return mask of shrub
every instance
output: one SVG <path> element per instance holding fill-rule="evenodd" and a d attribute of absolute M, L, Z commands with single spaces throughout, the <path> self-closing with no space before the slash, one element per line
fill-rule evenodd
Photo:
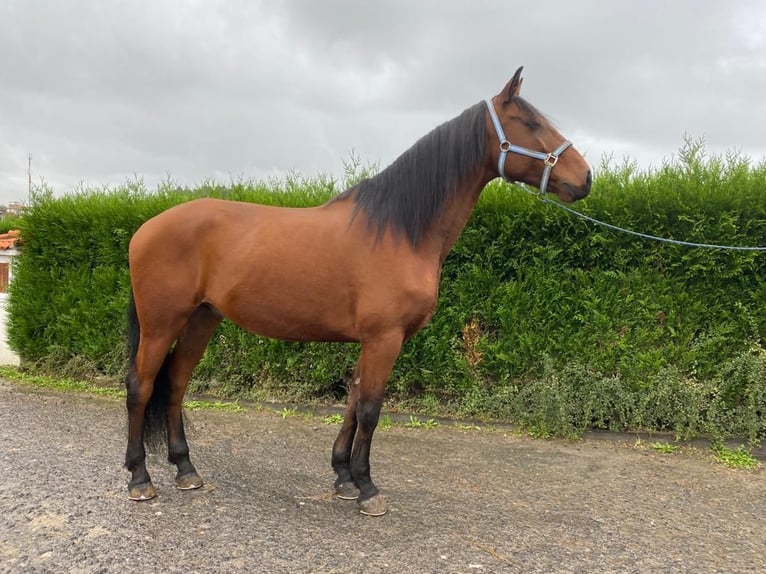
<path fill-rule="evenodd" d="M 388 386 L 391 399 L 445 412 L 517 421 L 544 434 L 574 435 L 587 427 L 618 429 L 637 427 L 673 431 L 680 436 L 709 433 L 759 439 L 764 435 L 763 335 L 766 330 L 766 254 L 690 248 L 646 241 L 591 225 L 496 180 L 488 186 L 444 268 L 437 312 L 431 324 L 404 346 Z M 116 377 L 124 366 L 124 316 L 128 294 L 127 244 L 140 223 L 176 203 L 196 197 L 210 196 L 278 205 L 303 206 L 321 204 L 339 190 L 331 179 L 290 177 L 285 180 L 220 186 L 210 182 L 194 190 L 177 188 L 169 182 L 149 193 L 138 180 L 116 189 L 85 190 L 59 199 L 41 192 L 20 223 L 24 245 L 11 288 L 9 337 L 26 362 L 44 361 L 53 366 L 82 365 Z M 766 164 L 755 165 L 735 154 L 706 158 L 702 143 L 688 140 L 677 156 L 653 171 L 638 171 L 634 165 L 602 163 L 591 196 L 576 207 L 586 214 L 611 223 L 664 237 L 733 245 L 766 245 Z M 223 322 L 194 376 L 197 389 L 224 394 L 309 400 L 341 397 L 359 351 L 355 345 L 299 344 L 262 339 Z"/>

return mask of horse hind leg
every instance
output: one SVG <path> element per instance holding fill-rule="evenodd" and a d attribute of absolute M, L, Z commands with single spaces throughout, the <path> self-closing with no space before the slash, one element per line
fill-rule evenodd
<path fill-rule="evenodd" d="M 137 345 L 137 349 L 125 381 L 127 393 L 126 403 L 128 414 L 128 441 L 125 466 L 131 473 L 131 479 L 128 485 L 130 499 L 139 501 L 153 499 L 158 492 L 152 483 L 146 467 L 146 453 L 144 443 L 145 438 L 152 441 L 152 434 L 160 429 L 153 412 L 154 404 L 161 404 L 164 390 L 156 379 L 162 378 L 164 370 L 167 366 L 167 353 L 172 341 L 142 337 Z"/>
<path fill-rule="evenodd" d="M 221 315 L 208 305 L 200 305 L 194 311 L 177 339 L 169 367 L 169 389 L 166 413 L 167 421 L 168 460 L 177 466 L 176 484 L 179 489 L 186 490 L 195 489 L 203 486 L 203 481 L 190 459 L 188 442 L 185 435 L 182 411 L 183 399 L 194 368 L 200 360 L 209 341 L 222 319 Z"/>

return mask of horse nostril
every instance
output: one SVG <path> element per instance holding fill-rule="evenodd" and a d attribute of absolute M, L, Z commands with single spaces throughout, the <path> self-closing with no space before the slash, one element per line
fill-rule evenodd
<path fill-rule="evenodd" d="M 589 189 L 591 187 L 592 183 L 592 179 L 593 179 L 591 170 L 589 170 L 586 176 L 586 185 Z"/>

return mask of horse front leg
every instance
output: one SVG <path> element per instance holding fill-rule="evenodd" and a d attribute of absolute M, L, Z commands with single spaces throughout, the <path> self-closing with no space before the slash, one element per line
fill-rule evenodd
<path fill-rule="evenodd" d="M 354 500 L 358 498 L 359 491 L 354 482 L 352 477 L 350 463 L 352 448 L 357 427 L 356 405 L 359 397 L 359 371 L 357 367 L 354 371 L 352 384 L 349 393 L 348 403 L 343 422 L 341 428 L 333 446 L 332 455 L 332 466 L 337 476 L 334 487 L 337 497 L 344 500 Z"/>
<path fill-rule="evenodd" d="M 355 405 L 357 428 L 353 442 L 350 461 L 350 471 L 354 483 L 359 490 L 358 503 L 362 514 L 373 516 L 381 516 L 387 512 L 386 501 L 372 480 L 370 472 L 370 454 L 372 438 L 378 422 L 383 399 L 384 389 L 395 361 L 400 351 L 404 335 L 397 331 L 383 336 L 363 341 L 359 367 L 358 395 Z"/>

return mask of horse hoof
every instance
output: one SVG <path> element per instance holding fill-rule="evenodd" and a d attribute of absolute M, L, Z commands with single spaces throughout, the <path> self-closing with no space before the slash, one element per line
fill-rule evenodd
<path fill-rule="evenodd" d="M 361 501 L 358 503 L 360 508 L 360 513 L 367 516 L 381 516 L 387 513 L 387 506 L 385 498 L 383 495 L 378 494 L 366 500 Z"/>
<path fill-rule="evenodd" d="M 345 482 L 335 486 L 336 495 L 339 499 L 346 500 L 356 500 L 359 495 L 359 491 L 353 482 Z"/>
<path fill-rule="evenodd" d="M 139 485 L 129 485 L 129 500 L 142 501 L 153 499 L 157 496 L 157 490 L 151 482 L 147 482 Z"/>
<path fill-rule="evenodd" d="M 201 477 L 195 472 L 193 472 L 180 477 L 176 477 L 176 484 L 178 489 L 183 490 L 190 490 L 197 489 L 203 486 L 203 481 Z"/>

